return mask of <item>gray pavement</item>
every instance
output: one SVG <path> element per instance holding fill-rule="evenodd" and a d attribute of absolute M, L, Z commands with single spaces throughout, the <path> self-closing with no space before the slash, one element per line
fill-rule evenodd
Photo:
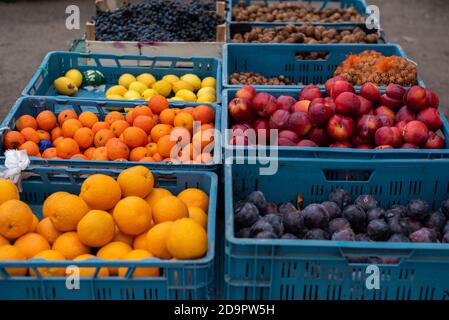
<path fill-rule="evenodd" d="M 80 37 L 84 31 L 84 22 L 94 14 L 94 0 L 69 1 L 65 0 L 25 1 L 10 1 L 5 2 L 0 0 L 0 73 L 1 77 L 0 94 L 0 118 L 3 119 L 33 74 L 42 59 L 48 51 L 68 49 L 73 39 Z M 371 4 L 375 4 L 380 7 L 381 23 L 390 41 L 399 43 L 413 60 L 418 64 L 418 71 L 428 87 L 439 93 L 441 104 L 449 116 L 449 94 L 447 89 L 449 81 L 449 38 L 446 33 L 449 28 L 449 0 L 366 0 Z M 65 28 L 65 7 L 70 4 L 75 4 L 79 6 L 81 11 L 81 30 L 70 31 Z"/>

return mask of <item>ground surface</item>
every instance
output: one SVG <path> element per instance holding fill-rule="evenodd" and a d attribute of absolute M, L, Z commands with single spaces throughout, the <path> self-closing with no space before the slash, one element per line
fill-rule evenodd
<path fill-rule="evenodd" d="M 48 51 L 59 50 L 68 50 L 73 39 L 80 37 L 84 31 L 83 23 L 94 14 L 93 0 L 71 1 L 64 0 L 30 1 L 12 1 L 4 2 L 0 0 L 0 72 L 1 78 L 0 111 L 0 118 L 3 119 L 35 71 L 42 59 Z M 449 0 L 369 0 L 366 2 L 380 6 L 381 23 L 390 41 L 399 43 L 413 60 L 418 64 L 419 73 L 427 85 L 440 95 L 441 104 L 448 116 L 449 112 L 449 93 L 447 89 L 449 81 L 449 38 L 446 33 L 449 28 Z M 79 6 L 81 13 L 81 30 L 66 30 L 65 25 L 65 8 L 71 4 L 75 4 Z"/>

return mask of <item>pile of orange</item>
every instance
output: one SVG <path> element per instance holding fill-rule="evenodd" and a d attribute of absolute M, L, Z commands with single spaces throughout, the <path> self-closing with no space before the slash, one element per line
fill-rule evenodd
<path fill-rule="evenodd" d="M 52 111 L 46 110 L 39 113 L 35 118 L 30 115 L 22 115 L 16 122 L 16 130 L 7 132 L 4 136 L 4 149 L 13 149 L 26 150 L 29 156 L 56 159 L 81 159 L 86 160 L 159 162 L 163 161 L 189 163 L 210 163 L 213 159 L 214 123 L 214 110 L 208 105 L 199 105 L 194 107 L 176 108 L 170 108 L 167 99 L 160 95 L 155 95 L 148 101 L 148 105 L 140 105 L 130 109 L 125 113 L 114 111 L 107 113 L 102 122 L 95 113 L 88 111 L 83 112 L 78 116 L 74 110 L 65 110 L 56 115 Z M 38 143 L 42 140 L 49 140 L 53 145 L 41 153 Z"/>
<path fill-rule="evenodd" d="M 2 191 L 0 195 L 0 260 L 24 260 L 34 258 L 50 260 L 83 260 L 91 258 L 99 258 L 107 260 L 139 260 L 148 258 L 171 259 L 196 259 L 205 256 L 208 247 L 207 234 L 207 215 L 209 199 L 206 193 L 199 189 L 191 188 L 183 190 L 176 196 L 166 189 L 154 187 L 154 178 L 150 170 L 142 166 L 135 166 L 121 172 L 116 180 L 106 175 L 98 174 L 89 176 L 82 184 L 80 194 L 76 195 L 65 192 L 55 192 L 44 201 L 42 208 L 42 221 L 38 219 L 27 204 L 19 200 L 19 193 L 16 186 L 8 180 L 0 179 L 0 187 Z M 65 276 L 65 268 L 41 267 L 37 269 L 42 276 Z M 126 276 L 127 268 L 122 268 L 101 268 L 98 276 Z M 160 272 L 159 268 L 147 268 L 139 267 L 134 272 L 133 277 L 159 276 Z M 35 275 L 35 271 L 24 268 L 10 268 L 6 270 L 13 276 Z M 93 276 L 96 270 L 94 267 L 81 267 L 80 272 L 81 276 Z"/>

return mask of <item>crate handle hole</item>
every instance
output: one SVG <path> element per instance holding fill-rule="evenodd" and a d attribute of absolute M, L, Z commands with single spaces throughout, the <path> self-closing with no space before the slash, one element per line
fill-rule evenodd
<path fill-rule="evenodd" d="M 329 169 L 327 170 L 323 170 L 323 173 L 327 181 L 369 181 L 373 173 L 373 170 L 359 170 L 337 169 Z"/>

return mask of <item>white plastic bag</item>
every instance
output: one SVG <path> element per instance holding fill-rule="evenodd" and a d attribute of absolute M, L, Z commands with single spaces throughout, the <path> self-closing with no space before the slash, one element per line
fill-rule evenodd
<path fill-rule="evenodd" d="M 5 153 L 5 162 L 4 167 L 0 167 L 0 178 L 8 179 L 18 185 L 19 189 L 21 189 L 20 184 L 22 177 L 22 171 L 26 169 L 29 165 L 30 161 L 28 156 L 26 150 L 6 150 Z"/>

